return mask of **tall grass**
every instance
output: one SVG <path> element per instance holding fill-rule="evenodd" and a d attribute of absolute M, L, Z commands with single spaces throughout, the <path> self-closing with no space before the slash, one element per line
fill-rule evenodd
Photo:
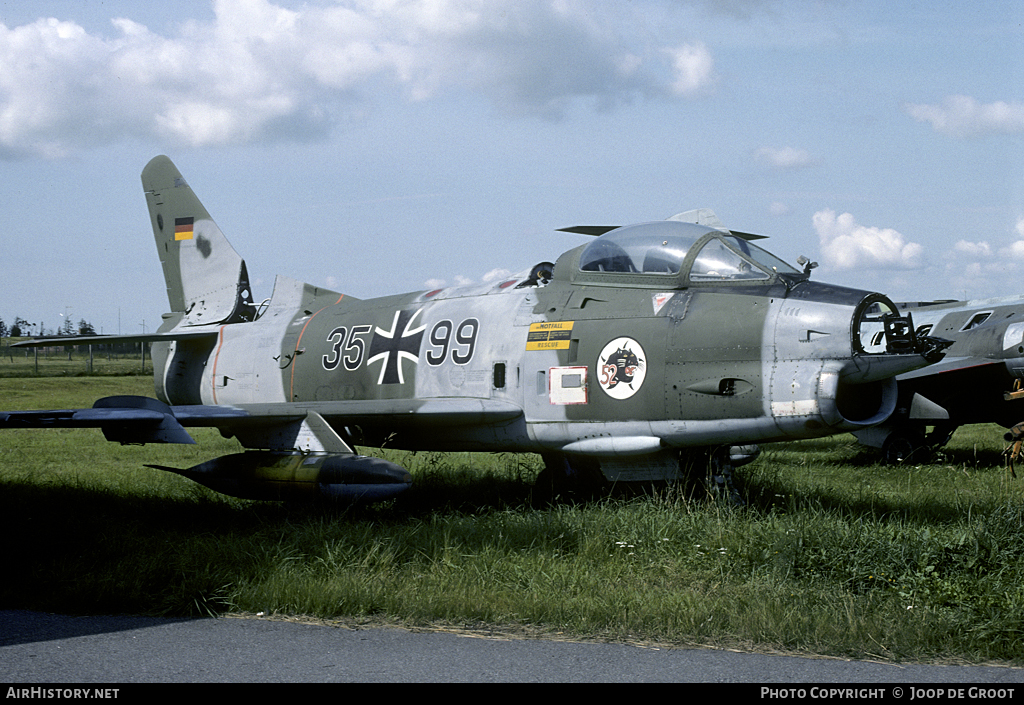
<path fill-rule="evenodd" d="M 342 618 L 411 625 L 455 625 L 597 639 L 728 646 L 903 660 L 947 659 L 1024 661 L 1024 515 L 1021 502 L 1024 480 L 1012 481 L 1001 467 L 999 428 L 962 428 L 948 450 L 931 465 L 884 468 L 848 437 L 774 446 L 741 472 L 749 505 L 741 509 L 693 499 L 681 488 L 648 495 L 615 491 L 591 502 L 544 504 L 534 499 L 532 483 L 541 466 L 534 456 L 388 452 L 391 459 L 408 467 L 417 482 L 408 494 L 385 504 L 346 508 L 249 502 L 222 497 L 176 476 L 140 467 L 145 462 L 183 466 L 238 449 L 212 432 L 199 433 L 200 447 L 123 447 L 106 444 L 97 431 L 20 431 L 0 434 L 0 516 L 6 540 L 8 575 L 0 588 L 2 606 L 77 612 L 140 612 L 176 615 L 239 612 Z M 93 386 L 70 395 L 97 393 Z"/>

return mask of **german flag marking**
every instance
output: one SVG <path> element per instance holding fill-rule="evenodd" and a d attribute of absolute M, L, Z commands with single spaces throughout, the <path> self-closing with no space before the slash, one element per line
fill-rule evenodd
<path fill-rule="evenodd" d="M 192 217 L 175 218 L 175 241 L 190 240 L 193 238 L 194 230 L 194 218 Z"/>

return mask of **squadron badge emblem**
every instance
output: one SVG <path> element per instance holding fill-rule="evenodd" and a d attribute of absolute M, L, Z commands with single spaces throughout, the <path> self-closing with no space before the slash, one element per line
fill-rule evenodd
<path fill-rule="evenodd" d="M 633 396 L 642 386 L 646 372 L 646 354 L 638 342 L 628 337 L 620 337 L 609 342 L 601 351 L 597 365 L 599 386 L 612 398 L 623 400 Z"/>

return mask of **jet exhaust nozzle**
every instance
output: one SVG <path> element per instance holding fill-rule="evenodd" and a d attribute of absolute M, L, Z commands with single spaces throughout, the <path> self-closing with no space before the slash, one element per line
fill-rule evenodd
<path fill-rule="evenodd" d="M 352 454 L 307 454 L 266 451 L 251 451 L 220 457 L 186 469 L 154 465 L 147 466 L 181 475 L 222 494 L 247 499 L 278 501 L 326 498 L 342 501 L 376 501 L 393 498 L 408 489 L 412 481 L 410 473 L 402 467 L 383 459 Z"/>

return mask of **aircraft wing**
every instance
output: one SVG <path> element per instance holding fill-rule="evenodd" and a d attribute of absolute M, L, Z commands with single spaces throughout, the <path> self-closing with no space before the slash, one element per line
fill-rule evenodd
<path fill-rule="evenodd" d="M 352 422 L 362 419 L 393 419 L 399 422 L 403 419 L 415 418 L 417 424 L 461 425 L 495 423 L 510 421 L 522 415 L 522 409 L 515 404 L 483 398 L 454 397 L 429 399 L 397 399 L 258 404 L 244 404 L 233 407 L 244 411 L 253 419 L 270 419 L 285 416 L 293 418 L 315 412 L 327 419 Z M 173 407 L 186 410 L 197 407 Z"/>
<path fill-rule="evenodd" d="M 195 442 L 184 429 L 182 421 L 174 412 L 173 408 L 155 399 L 136 396 L 116 396 L 99 399 L 92 408 L 0 412 L 0 428 L 101 428 L 108 440 L 118 441 L 123 444 L 155 442 L 191 444 Z M 205 423 L 192 425 L 217 425 L 216 419 L 223 421 L 240 417 L 240 411 L 228 407 L 195 407 L 205 410 L 196 416 L 204 419 Z"/>
<path fill-rule="evenodd" d="M 906 407 L 906 411 L 894 417 L 889 427 L 904 420 L 922 423 L 943 421 L 954 426 L 977 423 L 996 423 L 1007 428 L 1019 422 L 1023 410 L 1015 397 L 1007 398 L 1015 379 L 1019 379 L 1019 360 L 972 356 L 961 356 L 941 361 L 928 369 L 914 371 L 897 377 L 902 403 L 900 408 Z"/>
<path fill-rule="evenodd" d="M 979 368 L 991 365 L 1004 365 L 1006 360 L 969 356 L 959 356 L 957 357 L 947 357 L 932 365 L 899 375 L 897 379 L 901 381 L 935 376 L 940 374 L 960 371 L 975 368 Z"/>
<path fill-rule="evenodd" d="M 353 425 L 370 421 L 392 423 L 399 428 L 407 422 L 443 426 L 505 423 L 522 416 L 522 409 L 514 404 L 483 398 L 394 399 L 295 403 L 268 403 L 227 406 L 198 405 L 170 406 L 153 398 L 134 396 L 116 396 L 99 399 L 91 409 L 44 410 L 0 412 L 0 428 L 101 428 L 108 440 L 124 444 L 165 443 L 195 443 L 184 427 L 216 427 L 227 435 L 235 435 L 247 447 L 280 447 L 281 443 L 274 439 L 285 429 L 303 424 L 309 417 L 317 417 L 337 425 Z"/>

